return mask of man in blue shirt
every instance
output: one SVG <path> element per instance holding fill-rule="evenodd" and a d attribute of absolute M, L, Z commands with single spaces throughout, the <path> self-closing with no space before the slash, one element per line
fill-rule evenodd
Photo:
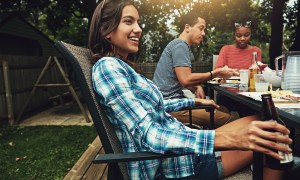
<path fill-rule="evenodd" d="M 179 37 L 171 41 L 165 48 L 155 69 L 153 81 L 159 88 L 163 95 L 164 99 L 183 98 L 185 97 L 183 91 L 186 88 L 192 91 L 199 98 L 205 98 L 203 88 L 199 85 L 215 77 L 222 77 L 227 78 L 234 75 L 238 75 L 238 72 L 229 68 L 221 68 L 205 73 L 191 73 L 192 65 L 191 60 L 193 59 L 193 55 L 190 49 L 190 46 L 197 45 L 201 43 L 205 35 L 206 22 L 196 14 L 190 13 L 182 19 L 182 32 Z M 193 118 L 193 123 L 198 125 L 207 127 L 209 126 L 210 118 L 209 112 L 207 112 L 203 109 L 197 109 L 192 112 Z M 215 126 L 218 127 L 223 125 L 232 120 L 232 117 L 226 112 L 218 111 L 215 114 Z M 172 113 L 172 115 L 182 122 L 189 122 L 189 114 L 187 110 Z"/>

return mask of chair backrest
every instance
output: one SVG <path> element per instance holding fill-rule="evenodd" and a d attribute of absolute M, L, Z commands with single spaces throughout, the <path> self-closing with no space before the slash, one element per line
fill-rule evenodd
<path fill-rule="evenodd" d="M 65 59 L 71 64 L 73 71 L 74 71 L 82 93 L 91 116 L 105 152 L 106 153 L 122 153 L 121 145 L 113 128 L 100 104 L 97 102 L 96 97 L 92 85 L 92 80 L 91 75 L 93 65 L 91 59 L 91 53 L 89 49 L 76 46 L 60 41 L 56 43 L 55 42 L 55 46 Z M 127 169 L 124 163 L 120 163 L 118 164 L 124 179 L 129 179 L 128 176 Z"/>
<path fill-rule="evenodd" d="M 213 55 L 213 61 L 212 70 L 216 69 L 215 68 L 216 62 L 217 60 L 219 55 Z"/>

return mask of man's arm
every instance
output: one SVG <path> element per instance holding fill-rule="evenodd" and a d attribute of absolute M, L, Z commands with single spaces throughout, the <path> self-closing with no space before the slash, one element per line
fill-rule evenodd
<path fill-rule="evenodd" d="M 183 87 L 195 86 L 206 82 L 213 78 L 218 77 L 225 78 L 225 79 L 230 77 L 233 76 L 238 76 L 239 74 L 236 70 L 229 68 L 219 68 L 214 70 L 210 72 L 202 73 L 192 73 L 190 67 L 183 67 L 179 66 L 181 67 L 175 67 L 175 72 L 178 79 L 180 83 Z"/>

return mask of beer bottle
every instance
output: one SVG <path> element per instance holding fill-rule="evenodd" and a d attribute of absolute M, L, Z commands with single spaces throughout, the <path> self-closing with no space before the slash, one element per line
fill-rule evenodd
<path fill-rule="evenodd" d="M 254 88 L 255 90 L 254 74 L 258 74 L 259 70 L 259 68 L 257 64 L 257 52 L 253 52 L 252 55 L 252 63 L 250 67 L 249 68 L 249 73 L 250 71 L 249 78 L 249 89 L 253 90 Z"/>
<path fill-rule="evenodd" d="M 281 124 L 285 125 L 284 123 L 279 117 L 273 101 L 272 98 L 271 94 L 263 94 L 261 95 L 262 101 L 262 119 L 265 120 L 272 120 L 276 121 Z M 277 170 L 284 170 L 292 168 L 294 164 L 293 157 L 292 153 L 288 153 L 278 152 L 283 158 L 284 156 L 284 160 L 279 160 L 272 157 L 268 155 L 265 155 L 266 164 L 269 168 Z M 288 146 L 288 144 L 285 145 Z"/>

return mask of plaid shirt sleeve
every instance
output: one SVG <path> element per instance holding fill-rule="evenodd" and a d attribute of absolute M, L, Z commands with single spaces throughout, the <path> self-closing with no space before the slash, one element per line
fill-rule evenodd
<path fill-rule="evenodd" d="M 126 64 L 120 60 L 113 58 L 106 58 L 98 61 L 93 68 L 93 81 L 94 89 L 99 96 L 100 103 L 104 106 L 108 116 L 114 127 L 122 145 L 123 150 L 128 152 L 137 151 L 150 151 L 160 153 L 165 153 L 170 151 L 178 153 L 183 153 L 190 152 L 198 154 L 212 154 L 214 149 L 214 138 L 215 132 L 211 130 L 205 130 L 201 131 L 188 128 L 165 112 L 167 110 L 171 111 L 195 104 L 192 99 L 168 101 L 163 101 L 163 98 L 157 87 L 149 80 L 140 76 Z M 192 173 L 192 170 L 187 171 L 186 168 L 192 167 L 192 158 L 184 158 L 189 160 L 185 163 L 181 162 L 179 163 L 183 168 L 186 173 L 181 173 L 175 172 L 180 176 L 174 176 L 170 175 L 169 177 L 183 177 Z M 152 171 L 150 167 L 148 171 Z M 172 164 L 174 165 L 175 160 Z"/>
<path fill-rule="evenodd" d="M 164 100 L 164 103 L 166 112 L 171 113 L 171 112 L 175 112 L 181 110 L 182 108 L 194 106 L 195 105 L 195 101 L 191 98 L 184 98 L 180 99 L 170 99 Z"/>

